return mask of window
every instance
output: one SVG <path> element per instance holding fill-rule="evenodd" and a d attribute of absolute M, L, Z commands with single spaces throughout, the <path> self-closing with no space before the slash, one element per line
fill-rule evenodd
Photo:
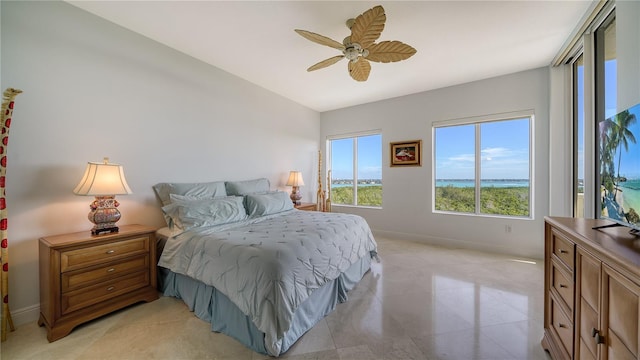
<path fill-rule="evenodd" d="M 604 121 L 617 113 L 617 66 L 616 43 L 616 23 L 615 12 L 611 12 L 595 32 L 595 116 L 597 127 L 596 134 L 607 134 L 606 128 L 611 127 L 611 122 Z M 608 139 L 611 141 L 605 141 L 596 136 L 597 153 L 604 157 L 596 159 L 599 168 L 596 173 L 596 183 L 595 196 L 597 204 L 595 214 L 597 218 L 601 216 L 601 189 L 614 186 L 613 177 L 607 174 L 615 167 L 615 161 L 610 148 L 606 148 L 607 144 L 615 144 L 617 139 Z"/>
<path fill-rule="evenodd" d="M 491 215 L 525 217 L 531 217 L 531 201 L 532 195 L 530 190 L 532 142 L 531 130 L 534 116 L 522 114 L 511 114 L 491 119 L 465 120 L 434 125 L 434 211 L 482 215 Z"/>
<path fill-rule="evenodd" d="M 332 205 L 346 205 L 382 207 L 382 137 L 380 133 L 370 134 L 349 137 L 335 138 L 328 140 L 331 199 Z"/>
<path fill-rule="evenodd" d="M 584 65 L 583 54 L 579 54 L 581 55 L 574 61 L 572 66 L 573 78 L 573 101 L 574 147 L 573 173 L 574 181 L 573 191 L 574 195 L 574 208 L 573 212 L 574 217 L 584 218 L 584 157 L 585 153 L 584 148 L 585 139 L 584 122 Z"/>

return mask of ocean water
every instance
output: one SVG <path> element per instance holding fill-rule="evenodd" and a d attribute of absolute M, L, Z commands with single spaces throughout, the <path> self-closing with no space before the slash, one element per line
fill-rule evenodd
<path fill-rule="evenodd" d="M 529 181 L 521 179 L 491 179 L 487 180 L 481 180 L 481 187 L 495 187 L 499 188 L 510 187 L 529 187 Z M 475 181 L 467 179 L 436 179 L 436 187 L 443 187 L 447 186 L 460 187 L 475 187 Z"/>
<path fill-rule="evenodd" d="M 481 181 L 481 187 L 496 187 L 500 188 L 509 187 L 529 187 L 529 181 L 520 179 L 492 179 Z M 436 187 L 443 187 L 447 186 L 460 187 L 475 187 L 475 184 L 474 180 L 464 179 L 438 179 L 436 182 Z M 332 188 L 345 187 L 351 187 L 353 184 L 332 184 Z M 382 184 L 359 184 L 358 187 L 369 186 L 378 186 Z M 638 185 L 640 189 L 640 181 Z"/>
<path fill-rule="evenodd" d="M 626 213 L 631 208 L 633 208 L 640 213 L 640 179 L 629 179 L 625 182 L 621 182 L 619 185 L 622 190 L 623 207 Z"/>

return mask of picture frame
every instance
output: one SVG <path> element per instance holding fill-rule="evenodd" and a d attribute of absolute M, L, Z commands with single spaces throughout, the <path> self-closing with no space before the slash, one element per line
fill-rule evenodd
<path fill-rule="evenodd" d="M 422 140 L 411 140 L 413 141 L 391 142 L 390 145 L 390 158 L 391 156 L 390 166 L 394 167 L 397 166 L 421 166 L 421 150 Z"/>

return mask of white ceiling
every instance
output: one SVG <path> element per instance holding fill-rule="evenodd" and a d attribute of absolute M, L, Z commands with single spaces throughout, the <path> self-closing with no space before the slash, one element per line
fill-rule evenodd
<path fill-rule="evenodd" d="M 208 1 L 68 1 L 76 6 L 217 67 L 317 111 L 321 112 L 444 87 L 549 65 L 590 6 L 590 1 L 530 1 Z M 324 59 L 341 54 L 338 50 L 311 42 L 292 31 L 298 28 L 324 35 L 340 42 L 350 33 L 344 22 L 376 5 L 384 5 L 387 21 L 379 41 L 399 40 L 417 48 L 417 54 L 405 61 L 394 63 L 372 63 L 371 73 L 367 82 L 356 82 L 348 75 L 346 59 L 321 71 L 307 72 L 308 67 Z"/>

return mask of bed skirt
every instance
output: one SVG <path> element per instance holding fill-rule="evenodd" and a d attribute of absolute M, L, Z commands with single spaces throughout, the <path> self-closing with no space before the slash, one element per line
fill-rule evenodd
<path fill-rule="evenodd" d="M 288 350 L 302 335 L 335 309 L 336 305 L 347 300 L 347 292 L 354 288 L 371 266 L 371 256 L 365 256 L 355 263 L 337 278 L 313 292 L 309 298 L 301 304 L 294 314 L 291 327 L 281 339 L 276 339 L 274 334 L 266 334 L 257 329 L 251 320 L 226 296 L 215 288 L 184 275 L 176 273 L 164 268 L 159 267 L 159 286 L 164 295 L 182 299 L 188 307 L 198 318 L 211 323 L 212 331 L 219 332 L 229 335 L 256 352 L 273 356 L 279 356 Z"/>

